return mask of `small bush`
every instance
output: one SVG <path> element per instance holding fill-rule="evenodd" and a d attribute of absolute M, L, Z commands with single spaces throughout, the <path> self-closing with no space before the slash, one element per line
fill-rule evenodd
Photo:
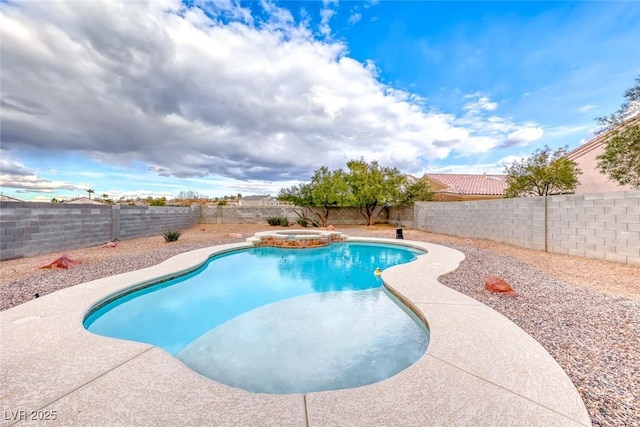
<path fill-rule="evenodd" d="M 278 217 L 270 217 L 266 218 L 266 220 L 270 226 L 276 226 L 280 224 L 280 218 Z"/>
<path fill-rule="evenodd" d="M 286 227 L 290 224 L 289 223 L 288 219 L 285 217 L 269 217 L 266 219 L 269 225 L 274 226 L 281 226 Z"/>
<path fill-rule="evenodd" d="M 180 230 L 168 230 L 162 233 L 163 238 L 164 236 L 165 242 L 169 242 L 176 241 L 178 240 L 182 233 L 182 231 Z"/>
<path fill-rule="evenodd" d="M 297 221 L 298 224 L 303 227 L 308 227 L 309 223 L 309 221 L 307 219 L 303 218 L 299 218 Z"/>

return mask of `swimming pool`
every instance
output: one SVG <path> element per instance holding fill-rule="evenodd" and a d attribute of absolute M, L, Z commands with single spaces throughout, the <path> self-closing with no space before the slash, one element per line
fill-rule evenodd
<path fill-rule="evenodd" d="M 426 351 L 429 335 L 423 323 L 384 290 L 381 279 L 374 271 L 410 261 L 423 252 L 404 246 L 362 243 L 335 243 L 327 247 L 310 249 L 291 249 L 260 247 L 230 252 L 214 257 L 198 269 L 183 276 L 136 291 L 102 305 L 85 319 L 85 328 L 98 334 L 153 344 L 173 354 L 197 372 L 219 382 L 254 392 L 295 393 L 353 387 L 373 383 L 393 375 L 415 362 Z"/>

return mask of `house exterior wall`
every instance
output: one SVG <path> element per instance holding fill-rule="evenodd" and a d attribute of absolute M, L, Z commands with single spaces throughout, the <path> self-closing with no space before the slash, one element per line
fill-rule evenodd
<path fill-rule="evenodd" d="M 602 192 L 631 190 L 631 187 L 619 185 L 617 182 L 613 181 L 606 175 L 601 173 L 598 167 L 598 161 L 597 156 L 604 152 L 604 143 L 600 140 L 586 144 L 573 152 L 568 154 L 567 158 L 575 161 L 581 173 L 578 177 L 579 183 L 575 190 L 575 194 L 584 194 Z"/>
<path fill-rule="evenodd" d="M 598 161 L 597 156 L 601 155 L 605 150 L 606 144 L 613 132 L 624 128 L 628 126 L 640 126 L 640 115 L 637 115 L 626 122 L 614 130 L 598 135 L 591 140 L 567 154 L 565 157 L 576 162 L 582 173 L 578 177 L 579 183 L 574 194 L 586 194 L 599 192 L 622 191 L 634 189 L 629 186 L 621 186 L 617 182 L 613 181 L 605 174 L 601 173 L 598 167 Z"/>

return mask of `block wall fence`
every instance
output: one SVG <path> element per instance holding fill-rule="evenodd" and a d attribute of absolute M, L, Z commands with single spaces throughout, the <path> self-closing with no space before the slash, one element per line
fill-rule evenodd
<path fill-rule="evenodd" d="M 286 217 L 294 226 L 299 217 L 296 211 L 302 213 L 302 209 L 297 207 L 289 206 L 257 207 L 208 206 L 203 206 L 201 212 L 201 223 L 227 224 L 248 223 L 265 223 L 268 217 Z M 340 207 L 342 208 L 330 208 L 329 217 L 329 223 L 335 225 L 356 225 L 365 223 L 365 219 L 360 213 L 358 208 Z M 391 222 L 396 223 L 399 217 L 403 226 L 413 228 L 413 206 L 397 208 L 391 208 L 387 211 L 383 211 L 378 218 L 378 222 L 383 223 Z M 308 215 L 308 211 L 305 212 L 310 218 L 317 219 L 316 215 Z"/>
<path fill-rule="evenodd" d="M 199 207 L 171 207 L 77 204 L 64 204 L 21 202 L 0 202 L 0 261 L 99 245 L 116 239 L 123 240 L 159 234 L 169 229 L 182 229 L 191 227 L 199 223 L 200 213 Z"/>
<path fill-rule="evenodd" d="M 201 223 L 229 224 L 234 223 L 266 223 L 266 218 L 274 216 L 287 217 L 294 226 L 298 218 L 292 206 L 257 207 L 202 206 L 194 205 L 190 207 L 62 204 L 26 202 L 0 202 L 0 261 L 99 245 L 116 239 L 123 240 L 160 234 L 169 229 L 186 229 Z M 364 220 L 356 208 L 337 208 L 330 211 L 330 223 L 338 225 L 363 224 Z M 400 217 L 404 226 L 412 227 L 413 206 L 403 208 L 394 208 L 383 212 L 379 218 L 379 222 L 386 222 L 389 217 L 396 218 Z"/>
<path fill-rule="evenodd" d="M 545 251 L 606 260 L 640 266 L 640 190 L 573 195 L 459 202 L 419 202 L 414 205 L 414 227 L 421 230 L 464 237 L 482 238 Z"/>
<path fill-rule="evenodd" d="M 503 199 L 456 202 L 420 202 L 406 208 L 393 208 L 381 214 L 377 221 L 432 232 L 472 238 L 482 238 L 511 244 L 522 247 L 631 264 L 640 266 L 640 190 L 513 199 Z M 272 216 L 287 217 L 294 226 L 298 218 L 292 206 L 259 207 L 202 206 L 182 207 L 147 207 L 116 205 L 78 205 L 24 202 L 0 202 L 0 261 L 98 245 L 116 239 L 122 240 L 159 234 L 168 229 L 186 229 L 201 223 L 225 224 L 240 223 L 266 223 L 266 218 Z M 333 208 L 330 213 L 330 223 L 336 225 L 364 224 L 364 219 L 356 208 Z"/>

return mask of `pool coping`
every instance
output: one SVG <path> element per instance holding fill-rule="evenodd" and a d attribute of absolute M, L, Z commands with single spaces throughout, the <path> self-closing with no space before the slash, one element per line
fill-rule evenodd
<path fill-rule="evenodd" d="M 220 245 L 179 254 L 155 266 L 92 281 L 58 291 L 0 313 L 0 363 L 2 370 L 0 397 L 3 416 L 0 425 L 43 423 L 38 418 L 48 418 L 51 424 L 77 425 L 125 424 L 182 425 L 392 425 L 535 425 L 590 426 L 590 418 L 576 388 L 558 364 L 541 345 L 507 318 L 481 303 L 441 284 L 437 279 L 441 275 L 456 269 L 465 256 L 460 252 L 443 246 L 417 241 L 351 237 L 347 241 L 402 244 L 428 251 L 413 262 L 392 267 L 383 271 L 382 278 L 388 290 L 429 324 L 430 344 L 425 354 L 415 364 L 386 380 L 359 388 L 291 395 L 255 394 L 214 382 L 197 374 L 166 352 L 150 345 L 98 336 L 85 330 L 82 323 L 87 313 L 102 300 L 138 287 L 151 280 L 158 281 L 196 269 L 216 254 L 252 247 L 247 243 Z"/>

